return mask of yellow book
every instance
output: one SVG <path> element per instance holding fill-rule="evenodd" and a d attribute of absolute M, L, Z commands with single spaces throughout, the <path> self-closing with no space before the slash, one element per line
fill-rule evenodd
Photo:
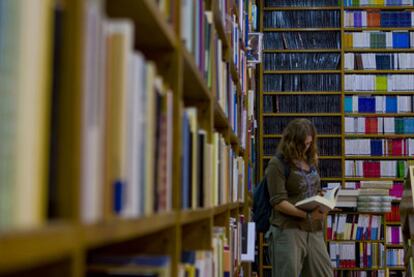
<path fill-rule="evenodd" d="M 18 34 L 19 38 L 17 68 L 18 79 L 15 92 L 17 96 L 16 117 L 15 159 L 14 193 L 9 197 L 13 197 L 13 215 L 14 225 L 18 227 L 29 227 L 39 225 L 44 222 L 46 215 L 46 187 L 48 175 L 48 156 L 50 114 L 51 56 L 51 38 L 53 3 L 49 0 L 33 0 L 27 1 L 19 0 L 20 4 L 19 9 L 20 17 Z"/>
<path fill-rule="evenodd" d="M 156 93 L 155 89 L 156 77 L 156 68 L 154 62 L 147 62 L 147 75 L 146 82 L 147 86 L 146 97 L 146 123 L 145 150 L 145 186 L 144 190 L 145 204 L 144 211 L 145 215 L 149 215 L 153 213 L 154 201 L 154 183 L 155 157 L 155 147 L 156 125 Z"/>
<path fill-rule="evenodd" d="M 194 266 L 190 264 L 185 264 L 185 272 L 187 277 L 196 277 L 196 270 L 195 266 Z"/>
<path fill-rule="evenodd" d="M 198 117 L 197 109 L 191 107 L 186 109 L 189 119 L 191 133 L 192 139 L 192 166 L 191 164 L 192 169 L 192 173 L 191 177 L 192 177 L 191 183 L 192 189 L 191 188 L 192 196 L 191 194 L 192 199 L 191 204 L 192 202 L 192 208 L 197 208 L 198 198 L 198 186 L 199 188 L 198 179 L 198 124 L 197 115 Z"/>
<path fill-rule="evenodd" d="M 105 135 L 106 139 L 105 148 L 105 200 L 104 198 L 105 215 L 110 218 L 114 213 L 114 194 L 115 186 L 121 185 L 125 182 L 126 174 L 126 147 L 127 143 L 126 138 L 126 113 L 127 111 L 126 98 L 128 86 L 128 66 L 129 56 L 132 52 L 133 25 L 130 21 L 124 20 L 118 20 L 107 22 L 108 42 L 108 52 L 107 77 L 106 106 L 106 126 Z"/>
<path fill-rule="evenodd" d="M 345 49 L 349 48 L 353 48 L 353 37 L 352 33 L 345 33 L 344 36 L 344 47 Z"/>
<path fill-rule="evenodd" d="M 376 75 L 375 84 L 375 90 L 378 91 L 387 91 L 387 76 L 385 75 Z"/>

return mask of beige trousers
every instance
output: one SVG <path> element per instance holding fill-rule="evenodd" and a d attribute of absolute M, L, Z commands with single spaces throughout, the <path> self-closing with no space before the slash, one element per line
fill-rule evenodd
<path fill-rule="evenodd" d="M 333 273 L 327 248 L 323 238 L 323 234 L 321 231 L 317 232 L 308 232 L 297 229 L 284 229 L 271 225 L 271 226 L 267 234 L 269 245 L 271 264 L 272 262 L 272 277 L 332 277 Z"/>

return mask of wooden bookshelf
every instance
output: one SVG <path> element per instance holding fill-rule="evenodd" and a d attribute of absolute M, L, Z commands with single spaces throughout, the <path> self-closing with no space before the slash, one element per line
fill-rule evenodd
<path fill-rule="evenodd" d="M 260 116 L 259 145 L 260 176 L 264 176 L 264 166 L 273 156 L 269 156 L 271 152 L 267 147 L 274 146 L 276 152 L 276 142 L 281 139 L 281 130 L 290 117 L 310 117 L 322 120 L 329 117 L 338 118 L 341 125 L 340 133 L 332 135 L 319 134 L 318 138 L 341 140 L 340 150 L 341 156 L 320 156 L 321 160 L 340 160 L 341 164 L 340 168 L 341 172 L 338 177 L 325 177 L 320 179 L 325 182 L 339 182 L 343 184 L 350 182 L 387 180 L 395 182 L 403 182 L 405 178 L 395 177 L 387 177 L 369 178 L 360 176 L 356 177 L 348 177 L 345 173 L 345 161 L 350 160 L 373 160 L 377 161 L 384 160 L 412 161 L 412 157 L 400 155 L 380 156 L 365 155 L 345 156 L 345 140 L 352 139 L 407 139 L 414 138 L 413 134 L 382 133 L 372 134 L 345 133 L 345 118 L 351 117 L 382 118 L 388 118 L 392 117 L 399 119 L 413 116 L 413 112 L 403 113 L 346 113 L 344 101 L 346 96 L 404 96 L 414 96 L 414 91 L 365 91 L 361 89 L 354 91 L 345 91 L 345 75 L 350 74 L 362 75 L 369 74 L 400 74 L 413 75 L 414 71 L 410 69 L 396 70 L 355 70 L 345 69 L 345 53 L 413 53 L 413 48 L 368 48 L 357 48 L 343 45 L 346 33 L 366 31 L 414 31 L 413 27 L 345 27 L 345 11 L 368 11 L 372 10 L 385 11 L 414 11 L 414 6 L 346 6 L 341 2 L 338 7 L 264 7 L 265 1 L 261 1 L 260 17 L 261 29 L 265 36 L 272 32 L 273 37 L 269 35 L 267 43 L 270 48 L 262 50 L 267 56 L 279 56 L 299 53 L 302 55 L 320 53 L 325 55 L 338 53 L 340 57 L 339 65 L 336 70 L 328 70 L 318 67 L 307 70 L 266 70 L 263 61 L 259 70 L 260 74 L 259 78 L 260 94 L 259 112 Z M 340 11 L 340 27 L 297 28 L 293 24 L 291 28 L 274 28 L 270 26 L 264 27 L 264 14 L 274 11 L 287 11 L 291 12 L 300 11 Z M 303 96 L 311 95 L 326 97 L 340 96 L 340 109 L 336 112 L 329 113 L 321 111 L 317 113 L 301 112 L 269 112 L 277 110 L 276 105 L 283 105 L 282 96 Z M 285 77 L 278 79 L 271 75 L 282 75 L 321 74 L 338 74 L 340 79 L 340 91 L 305 91 L 309 89 L 304 87 L 303 91 L 275 91 L 285 89 L 283 81 Z M 286 35 L 282 38 L 281 33 L 293 33 L 291 40 L 303 39 L 307 32 L 338 32 L 342 44 L 339 49 L 335 49 L 335 44 L 328 46 L 322 43 L 309 45 L 309 49 L 303 49 L 303 45 L 294 41 L 286 42 L 291 37 Z M 398 271 L 399 267 L 386 266 L 385 259 L 383 268 L 345 268 L 336 270 L 371 271 L 384 270 L 385 276 L 394 270 Z M 384 256 L 385 258 L 387 249 L 399 249 L 400 245 L 387 244 L 385 240 L 373 241 L 384 245 Z M 263 264 L 263 252 L 259 254 L 259 273 L 261 277 L 264 271 L 272 268 Z M 266 244 L 263 237 L 259 239 L 259 251 L 262 252 Z M 279 125 L 273 130 L 264 130 L 267 124 Z M 385 222 L 384 228 L 389 225 L 398 226 L 400 222 Z M 300 78 L 294 79 L 288 76 L 290 81 L 294 80 L 299 82 Z M 265 96 L 269 104 L 265 110 Z M 272 82 L 275 82 L 275 89 L 271 88 Z M 292 49 L 284 49 L 291 44 Z M 270 42 L 275 39 L 274 47 Z M 265 78 L 269 78 L 269 82 L 265 83 Z M 277 38 L 284 41 L 278 43 Z M 280 118 L 284 123 L 276 121 Z M 303 36 L 296 35 L 300 32 Z M 328 133 L 325 129 L 323 132 Z"/>
<path fill-rule="evenodd" d="M 56 188 L 56 216 L 52 219 L 45 218 L 44 223 L 28 228 L 0 228 L 0 276 L 49 276 L 78 277 L 85 276 L 88 265 L 88 258 L 95 255 L 112 253 L 135 254 L 156 254 L 169 256 L 171 260 L 171 276 L 177 276 L 182 250 L 212 250 L 213 230 L 215 226 L 223 227 L 228 239 L 230 234 L 230 218 L 249 220 L 251 203 L 247 186 L 249 154 L 242 142 L 249 141 L 246 133 L 233 131 L 230 120 L 216 98 L 217 71 L 213 61 L 211 86 L 201 72 L 201 67 L 182 41 L 180 25 L 185 23 L 185 16 L 181 13 L 183 0 L 166 1 L 175 5 L 171 7 L 171 23 L 167 18 L 166 11 L 161 11 L 155 0 L 56 0 L 63 12 L 65 20 L 61 31 L 64 43 L 61 53 L 60 81 L 58 85 L 61 95 L 57 119 L 59 140 L 57 165 L 58 169 Z M 147 62 L 153 63 L 157 73 L 171 92 L 173 110 L 171 152 L 172 157 L 171 194 L 171 208 L 160 212 L 143 213 L 137 217 L 121 217 L 115 214 L 104 214 L 99 221 L 86 223 L 82 218 L 82 177 L 84 173 L 82 166 L 84 153 L 83 142 L 83 118 L 86 113 L 84 106 L 88 69 L 85 65 L 85 57 L 89 54 L 86 42 L 90 35 L 87 30 L 89 6 L 97 3 L 102 7 L 102 20 L 128 20 L 135 29 L 135 35 L 130 47 L 142 54 Z M 231 195 L 220 204 L 206 207 L 183 209 L 181 205 L 182 199 L 181 157 L 182 153 L 182 114 L 186 107 L 196 107 L 198 114 L 197 122 L 200 129 L 206 130 L 206 141 L 211 144 L 215 132 L 220 133 L 226 146 L 234 151 L 234 155 L 244 163 L 243 182 L 244 186 L 238 199 L 231 200 Z M 234 65 L 231 54 L 232 48 L 240 44 L 241 51 L 247 51 L 243 41 L 230 42 L 228 32 L 221 23 L 221 12 L 218 7 L 218 0 L 204 0 L 204 11 L 212 11 L 211 38 L 215 35 L 221 40 L 224 49 L 221 59 L 230 67 L 228 73 L 235 84 L 238 97 L 242 98 L 250 87 L 243 88 L 242 84 L 249 83 L 240 79 L 240 69 Z M 234 276 L 242 271 L 246 276 L 250 276 L 250 264 L 238 261 L 234 268 Z M 229 1 L 229 17 L 238 16 L 238 6 L 235 1 Z M 210 60 L 214 61 L 217 52 L 211 50 Z"/>
<path fill-rule="evenodd" d="M 64 258 L 75 256 L 75 251 L 79 244 L 78 236 L 79 230 L 74 226 L 70 224 L 53 224 L 41 228 L 37 228 L 33 230 L 12 232 L 0 234 L 0 274 L 11 271 L 20 270 L 23 268 L 30 267 L 49 262 L 54 262 Z"/>

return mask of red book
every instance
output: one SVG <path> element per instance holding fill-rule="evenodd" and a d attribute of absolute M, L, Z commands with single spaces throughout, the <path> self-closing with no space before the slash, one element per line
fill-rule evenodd
<path fill-rule="evenodd" d="M 378 132 L 378 123 L 377 118 L 373 117 L 367 117 L 365 120 L 365 133 L 368 134 L 377 134 Z"/>
<path fill-rule="evenodd" d="M 402 146 L 402 139 L 393 139 L 392 142 L 392 155 L 395 156 L 401 156 L 403 155 Z"/>

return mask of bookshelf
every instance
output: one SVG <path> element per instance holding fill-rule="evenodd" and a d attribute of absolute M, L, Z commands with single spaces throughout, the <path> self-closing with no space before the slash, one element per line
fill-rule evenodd
<path fill-rule="evenodd" d="M 400 87 L 395 82 L 408 84 L 413 75 L 412 67 L 397 63 L 379 64 L 380 59 L 409 60 L 413 52 L 411 39 L 412 29 L 411 23 L 402 23 L 403 14 L 408 14 L 412 17 L 413 8 L 412 3 L 403 1 L 400 7 L 391 1 L 354 1 L 319 1 L 315 2 L 301 1 L 297 2 L 264 0 L 260 2 L 261 14 L 261 30 L 264 34 L 264 46 L 263 55 L 274 58 L 264 61 L 260 68 L 259 84 L 261 93 L 259 111 L 260 176 L 263 176 L 267 162 L 273 154 L 280 139 L 284 123 L 295 117 L 306 117 L 317 122 L 318 140 L 339 140 L 339 144 L 330 147 L 336 149 L 335 153 L 329 153 L 324 149 L 325 145 L 319 145 L 321 152 L 321 169 L 330 161 L 340 174 L 334 175 L 334 171 L 322 172 L 322 184 L 329 182 L 340 182 L 344 186 L 362 181 L 380 181 L 388 180 L 397 185 L 404 181 L 404 174 L 399 173 L 397 169 L 400 164 L 402 172 L 407 162 L 412 160 L 411 155 L 403 151 L 390 151 L 385 154 L 386 144 L 399 143 L 408 144 L 414 137 L 408 126 L 408 118 L 412 118 L 412 108 L 385 109 L 393 100 L 402 106 L 404 102 L 411 103 L 414 89 L 408 86 Z M 308 102 L 304 96 L 320 97 L 319 111 L 310 111 L 305 108 L 301 111 L 293 109 L 288 111 L 283 110 L 283 97 L 302 100 L 304 108 Z M 315 64 L 311 69 L 303 68 L 299 55 L 310 58 L 330 54 L 340 56 L 337 66 Z M 371 163 L 388 164 L 397 170 L 391 174 L 378 174 L 350 173 L 351 169 Z M 360 152 L 349 152 L 349 144 L 370 140 L 373 144 L 380 141 L 385 149 L 379 154 Z M 405 268 L 398 266 L 384 266 L 384 276 L 399 276 Z M 327 111 L 322 97 L 337 97 L 340 106 Z M 376 101 L 377 107 L 372 112 L 357 108 L 361 101 Z M 324 14 L 326 22 L 335 23 L 323 25 L 319 21 L 311 22 L 312 14 Z M 384 228 L 400 228 L 398 219 L 384 221 Z M 400 243 L 383 243 L 385 253 L 389 250 L 400 249 Z M 260 276 L 266 276 L 270 266 L 263 266 L 263 258 L 260 262 Z M 315 87 L 317 86 L 291 85 L 306 83 L 325 83 L 330 85 Z M 364 129 L 374 120 L 379 127 L 372 131 Z M 322 36 L 331 36 L 324 41 L 332 42 L 324 44 Z M 391 203 L 393 207 L 399 207 L 399 201 Z M 298 104 L 292 100 L 285 107 Z M 381 78 L 387 79 L 381 86 Z M 316 43 L 310 40 L 311 33 Z M 367 66 L 369 59 L 374 62 Z M 317 76 L 325 76 L 324 81 Z M 333 126 L 329 130 L 324 126 Z M 280 65 L 281 69 L 272 67 Z M 383 101 L 384 109 L 380 110 Z M 390 215 L 384 214 L 384 219 Z M 355 128 L 348 126 L 354 124 Z"/>
<path fill-rule="evenodd" d="M 254 103 L 248 92 L 254 90 L 254 69 L 247 68 L 244 56 L 246 29 L 251 19 L 251 1 L 202 0 L 198 1 L 106 0 L 35 0 L 24 10 L 22 0 L 3 5 L 0 14 L 21 11 L 17 20 L 29 15 L 22 35 L 8 25 L 0 26 L 2 41 L 13 31 L 24 38 L 39 25 L 30 29 L 30 23 L 43 23 L 39 37 L 33 37 L 34 45 L 43 51 L 41 63 L 46 70 L 37 72 L 33 64 L 27 70 L 49 81 L 50 88 L 38 86 L 43 89 L 44 113 L 50 110 L 50 114 L 38 115 L 33 127 L 51 126 L 27 131 L 27 138 L 18 138 L 27 142 L 39 131 L 43 137 L 41 146 L 29 146 L 42 150 L 42 171 L 35 188 L 44 194 L 35 198 L 42 214 L 32 222 L 21 224 L 0 220 L 0 276 L 86 276 L 94 258 L 104 255 L 155 255 L 169 257 L 169 276 L 177 276 L 186 269 L 181 258 L 184 251 L 198 251 L 207 257 L 212 252 L 229 262 L 215 268 L 237 276 L 241 271 L 250 276 L 250 264 L 241 262 L 239 242 L 242 223 L 249 221 L 249 188 L 252 182 L 252 140 L 250 136 L 254 133 L 252 112 Z M 7 188 L 1 187 L 0 216 L 13 218 L 13 207 L 4 196 Z M 6 172 L 6 157 L 2 151 L 0 175 Z M 2 44 L 0 55 L 17 54 Z M 44 20 L 30 13 L 30 9 L 47 14 Z M 1 127 L 10 118 L 1 113 Z M 8 138 L 4 128 L 0 128 L 0 138 Z M 198 26 L 200 30 L 185 29 L 191 25 Z M 184 137 L 190 138 L 191 143 L 184 144 Z M 140 99 L 133 92 L 143 91 Z M 147 147 L 139 148 L 138 139 Z M 193 8 L 203 16 L 194 16 Z M 0 94 L 0 99 L 6 99 L 7 94 Z M 190 159 L 191 163 L 183 164 L 184 159 Z M 12 195 L 20 201 L 21 194 Z"/>

